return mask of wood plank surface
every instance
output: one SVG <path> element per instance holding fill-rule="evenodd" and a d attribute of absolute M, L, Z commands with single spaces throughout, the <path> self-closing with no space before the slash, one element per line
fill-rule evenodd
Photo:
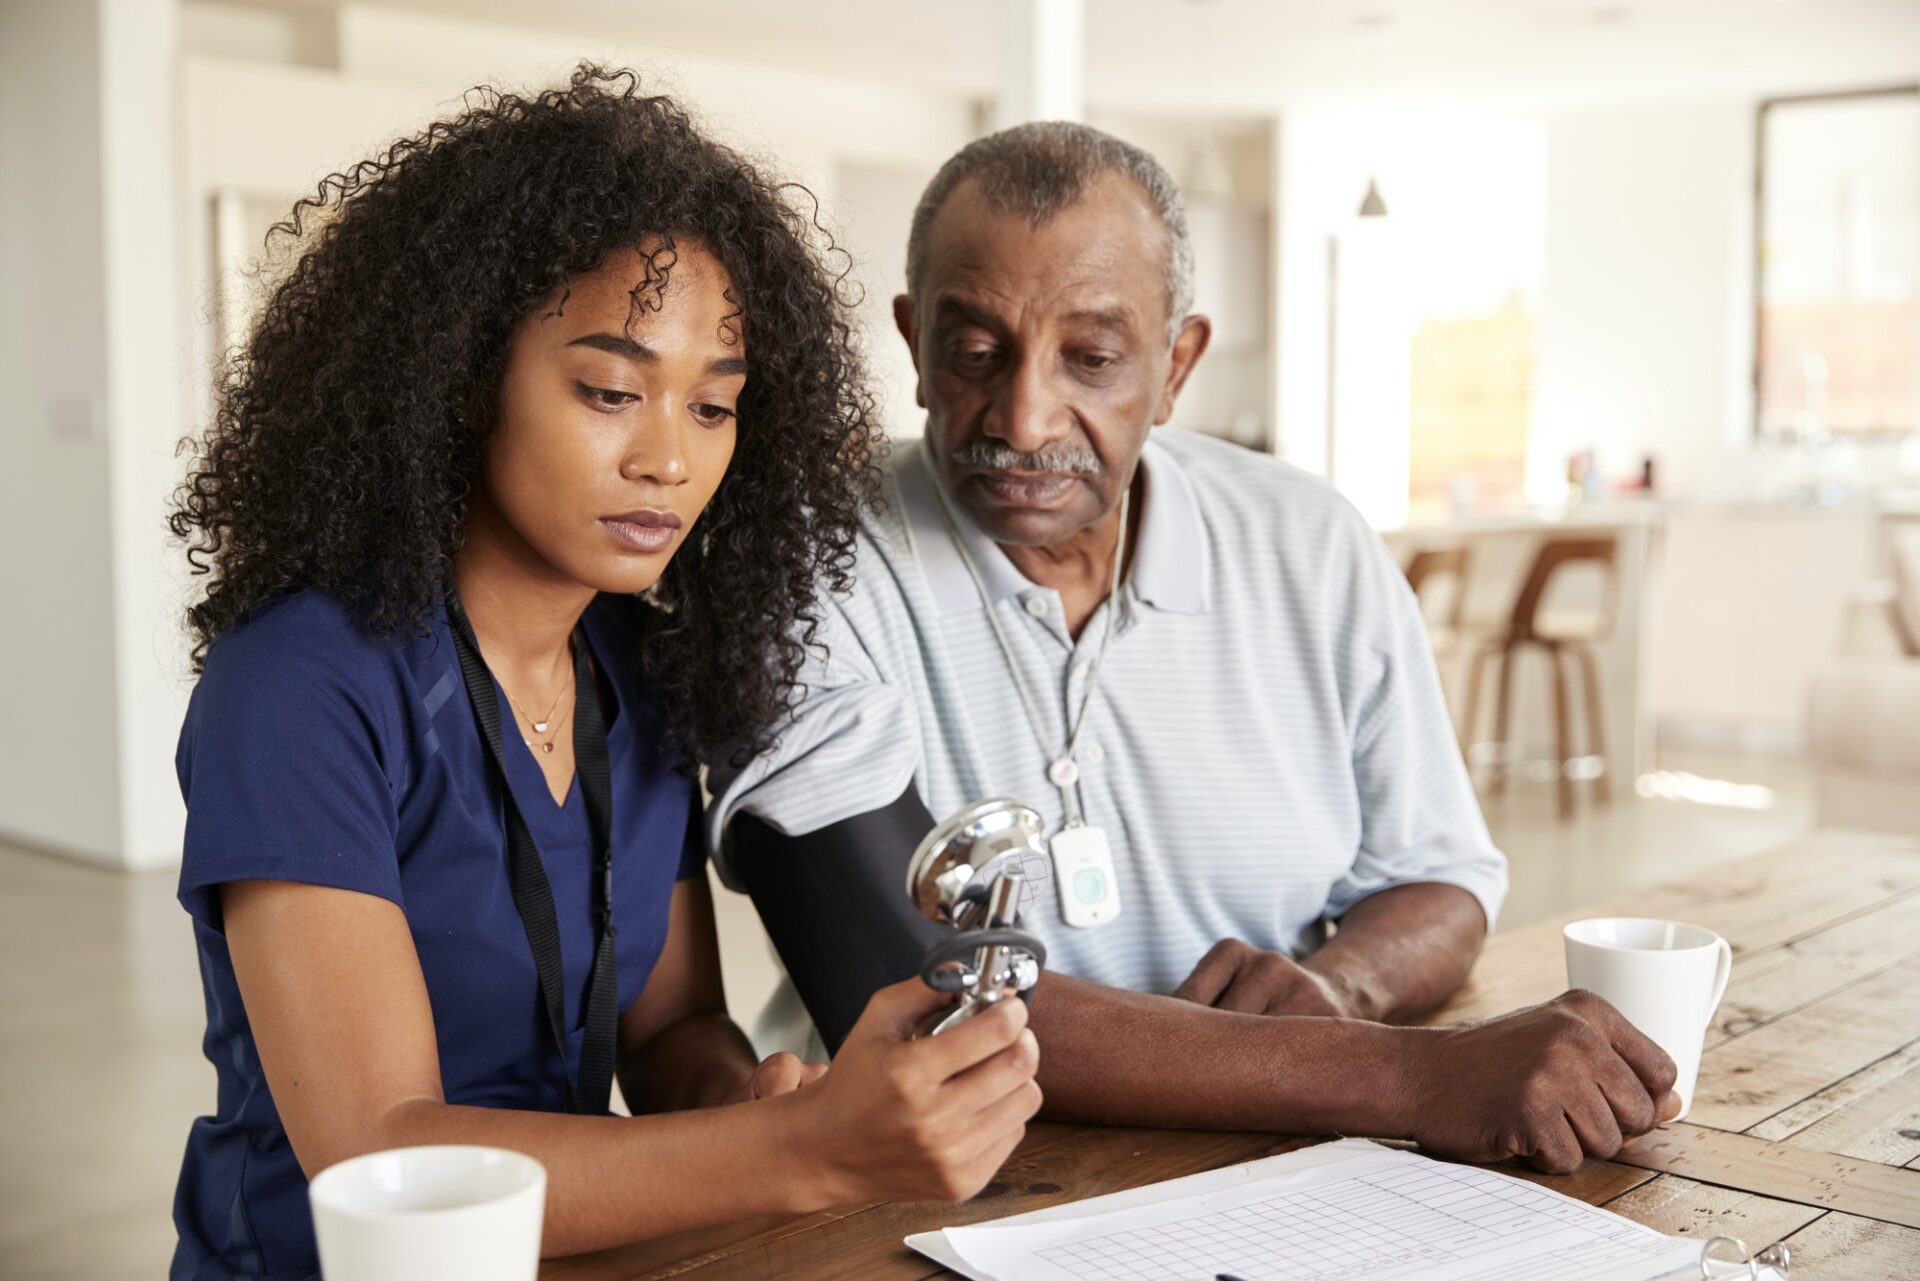
<path fill-rule="evenodd" d="M 1667 1234 L 1690 1236 L 1703 1242 L 1716 1235 L 1738 1237 L 1754 1251 L 1785 1238 L 1828 1212 L 1820 1209 L 1739 1190 L 1719 1187 L 1672 1175 L 1661 1175 L 1604 1204 L 1606 1209 Z"/>
<path fill-rule="evenodd" d="M 1920 1231 L 1836 1212 L 1826 1214 L 1787 1239 L 1791 1254 L 1792 1281 L 1913 1281 L 1920 1276 Z"/>
<path fill-rule="evenodd" d="M 1920 957 L 1920 889 L 1891 898 L 1882 905 L 1810 935 L 1743 957 L 1707 1037 L 1708 1048 L 1756 1030 L 1782 1016 L 1907 960 Z"/>
<path fill-rule="evenodd" d="M 1920 1038 L 1920 958 L 1869 977 L 1706 1052 L 1689 1120 L 1699 1125 L 1738 1132 L 1812 1096 Z"/>
<path fill-rule="evenodd" d="M 1487 1169 L 1532 1183 L 1568 1197 L 1596 1205 L 1601 1205 L 1662 1177 L 1656 1172 L 1616 1162 L 1588 1158 L 1577 1171 L 1567 1174 L 1546 1174 L 1514 1161 L 1482 1166 Z"/>
<path fill-rule="evenodd" d="M 1919 1040 L 1861 1070 L 1816 1095 L 1753 1126 L 1746 1132 L 1755 1137 L 1895 1166 L 1910 1166 L 1920 1159 L 1920 1044 Z"/>
<path fill-rule="evenodd" d="M 1718 1131 L 1684 1122 L 1663 1127 L 1625 1146 L 1615 1159 L 1620 1163 L 1677 1175 L 1717 1186 L 1743 1190 L 1820 1209 L 1840 1209 L 1855 1215 L 1920 1229 L 1920 1172 Z"/>

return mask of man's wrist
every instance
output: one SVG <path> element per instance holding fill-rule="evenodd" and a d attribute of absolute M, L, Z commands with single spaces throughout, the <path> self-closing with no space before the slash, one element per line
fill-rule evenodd
<path fill-rule="evenodd" d="M 1308 1016 L 1259 1018 L 1263 1046 L 1257 1056 L 1258 1068 L 1244 1079 L 1246 1112 L 1235 1106 L 1231 1118 L 1203 1118 L 1188 1123 L 1216 1126 L 1227 1120 L 1243 1128 L 1285 1133 L 1404 1138 L 1412 1128 L 1417 1083 L 1424 1078 L 1416 1060 L 1424 1058 L 1423 1029 L 1408 1029 L 1370 1021 Z"/>
<path fill-rule="evenodd" d="M 1385 1021 L 1391 1012 L 1387 995 L 1371 970 L 1349 953 L 1329 957 L 1321 953 L 1313 953 L 1300 964 L 1324 983 L 1333 999 L 1347 1018 L 1378 1022 Z"/>
<path fill-rule="evenodd" d="M 1380 1024 L 1386 1051 L 1379 1080 L 1379 1105 L 1381 1133 L 1372 1137 L 1411 1139 L 1417 1130 L 1421 1112 L 1432 1092 L 1431 1050 L 1436 1038 L 1445 1030 L 1419 1027 L 1392 1027 Z"/>

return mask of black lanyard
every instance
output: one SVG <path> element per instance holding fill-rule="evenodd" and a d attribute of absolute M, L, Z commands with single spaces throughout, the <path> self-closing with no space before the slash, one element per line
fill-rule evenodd
<path fill-rule="evenodd" d="M 500 777 L 508 842 L 508 870 L 513 898 L 534 957 L 549 1030 L 558 1056 L 568 1112 L 596 1115 L 608 1113 L 615 1054 L 617 990 L 610 828 L 610 774 L 605 723 L 598 687 L 583 638 L 576 638 L 574 649 L 576 692 L 573 730 L 576 774 L 588 810 L 600 886 L 597 939 L 585 1007 L 585 1026 L 577 1086 L 568 1074 L 564 979 L 556 911 L 550 885 L 536 845 L 515 801 L 508 780 L 501 716 L 492 676 L 481 656 L 475 634 L 456 595 L 449 589 L 446 603 L 467 690 Z"/>

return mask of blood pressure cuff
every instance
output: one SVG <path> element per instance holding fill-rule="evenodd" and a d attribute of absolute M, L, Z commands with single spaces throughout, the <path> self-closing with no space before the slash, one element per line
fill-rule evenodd
<path fill-rule="evenodd" d="M 737 816 L 729 826 L 733 869 L 753 901 L 781 959 L 829 1050 L 836 1053 L 875 990 L 917 974 L 922 956 L 935 944 L 952 937 L 952 930 L 921 915 L 907 895 L 906 874 L 913 851 L 936 823 L 911 786 L 889 805 L 798 836 L 785 835 L 749 813 Z"/>

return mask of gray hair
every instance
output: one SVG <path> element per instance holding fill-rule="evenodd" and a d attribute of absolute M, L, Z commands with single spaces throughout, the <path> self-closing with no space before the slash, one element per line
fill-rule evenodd
<path fill-rule="evenodd" d="M 1080 123 L 1052 121 L 1022 124 L 973 141 L 950 158 L 930 181 L 915 211 L 909 236 L 906 267 L 909 296 L 916 298 L 925 268 L 926 242 L 932 219 L 957 186 L 972 178 L 991 210 L 1022 214 L 1037 227 L 1078 200 L 1096 179 L 1112 172 L 1132 180 L 1148 198 L 1168 232 L 1167 258 L 1163 270 L 1168 307 L 1169 342 L 1192 306 L 1194 266 L 1191 238 L 1179 189 L 1164 168 L 1147 152 L 1114 136 Z"/>

